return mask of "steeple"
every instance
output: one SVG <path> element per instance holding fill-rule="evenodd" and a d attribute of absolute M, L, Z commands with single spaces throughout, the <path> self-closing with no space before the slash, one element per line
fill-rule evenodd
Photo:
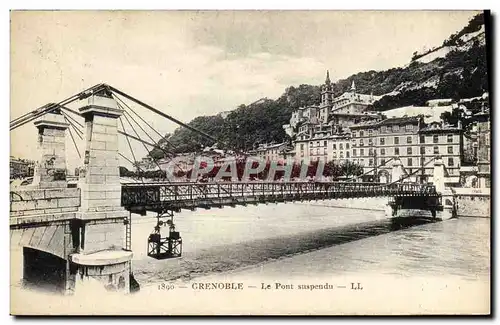
<path fill-rule="evenodd" d="M 329 71 L 327 70 L 326 78 L 325 83 L 325 84 L 329 85 L 331 83 L 329 75 Z"/>
<path fill-rule="evenodd" d="M 354 92 L 356 91 L 355 83 L 353 79 L 351 87 L 351 91 Z"/>

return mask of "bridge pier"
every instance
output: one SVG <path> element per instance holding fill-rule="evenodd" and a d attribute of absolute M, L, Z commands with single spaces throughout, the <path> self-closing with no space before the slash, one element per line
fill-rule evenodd
<path fill-rule="evenodd" d="M 418 214 L 415 210 L 425 211 L 429 211 L 432 219 L 445 220 L 452 218 L 456 215 L 456 207 L 455 198 L 450 188 L 445 188 L 445 171 L 444 164 L 441 158 L 437 157 L 434 162 L 433 181 L 438 196 L 432 197 L 420 197 L 416 196 L 398 197 L 394 197 L 389 200 L 385 213 L 387 218 L 395 218 L 404 215 L 411 211 L 414 214 Z M 402 165 L 398 158 L 393 164 L 392 173 L 393 180 L 400 179 L 403 173 Z"/>
<path fill-rule="evenodd" d="M 79 174 L 79 187 L 81 191 L 81 204 L 79 212 L 76 214 L 77 224 L 76 234 L 77 240 L 75 253 L 71 254 L 69 258 L 76 274 L 75 291 L 88 287 L 93 289 L 92 294 L 96 293 L 94 289 L 99 288 L 126 293 L 130 290 L 130 275 L 132 252 L 124 249 L 126 221 L 129 213 L 121 205 L 121 189 L 119 173 L 117 120 L 123 112 L 118 106 L 114 99 L 104 94 L 89 96 L 87 105 L 79 109 L 85 120 L 85 137 L 86 148 L 83 160 L 83 164 Z"/>
<path fill-rule="evenodd" d="M 67 188 L 66 173 L 65 138 L 65 132 L 69 125 L 58 109 L 41 117 L 34 123 L 38 130 L 38 142 L 37 146 L 39 154 L 35 167 L 32 185 L 41 188 Z"/>
<path fill-rule="evenodd" d="M 441 213 L 443 210 L 443 206 L 441 202 L 441 198 L 438 196 L 398 196 L 390 199 L 386 211 L 386 217 L 390 218 L 409 217 L 415 217 L 434 220 L 438 220 L 441 219 Z"/>
<path fill-rule="evenodd" d="M 403 176 L 403 165 L 399 158 L 395 158 L 393 162 L 391 167 L 392 167 L 391 181 L 394 182 L 395 182 L 402 178 Z"/>

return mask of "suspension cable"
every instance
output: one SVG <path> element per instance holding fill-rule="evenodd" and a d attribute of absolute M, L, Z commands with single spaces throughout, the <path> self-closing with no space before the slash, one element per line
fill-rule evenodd
<path fill-rule="evenodd" d="M 131 124 L 127 117 L 128 114 L 128 116 L 154 143 L 157 146 L 154 148 L 158 148 L 166 155 L 164 156 L 169 156 L 173 154 L 174 153 L 168 152 L 163 148 L 162 148 L 160 144 L 154 140 L 130 114 L 127 110 L 124 109 L 124 115 L 138 137 L 140 137 L 139 136 Z M 184 172 L 184 170 L 178 164 L 174 162 L 177 167 L 182 171 Z M 154 161 L 158 166 L 161 171 L 161 168 L 153 157 L 152 157 Z M 119 102 L 118 104 L 121 108 L 122 107 Z M 146 151 L 148 151 L 149 153 L 149 151 L 146 147 Z M 144 146 L 144 141 L 143 144 Z"/>
<path fill-rule="evenodd" d="M 66 117 L 70 119 L 76 124 L 80 127 L 83 128 L 84 126 L 70 115 L 68 114 L 66 114 Z M 71 111 L 64 107 L 60 107 L 62 108 L 61 112 L 62 114 L 62 112 L 67 110 L 67 111 L 71 112 Z"/>
<path fill-rule="evenodd" d="M 138 163 L 133 150 L 130 143 L 130 141 L 127 136 L 126 138 L 127 142 L 133 158 L 135 162 L 136 163 L 132 165 L 136 168 L 137 172 L 139 168 Z M 125 131 L 125 128 L 122 120 L 121 117 L 119 119 L 123 130 Z"/>
<path fill-rule="evenodd" d="M 78 155 L 80 159 L 82 158 L 79 150 L 73 135 L 71 128 L 71 125 L 68 129 L 72 140 Z M 68 121 L 65 115 L 66 122 L 67 121 Z"/>
<path fill-rule="evenodd" d="M 74 110 L 69 108 L 66 106 L 60 105 L 60 109 L 61 108 L 68 111 L 69 112 L 73 113 L 73 114 L 78 116 L 81 117 L 83 116 L 78 112 Z"/>
<path fill-rule="evenodd" d="M 118 95 L 114 94 L 113 94 L 116 100 L 120 102 L 124 106 L 134 113 L 137 117 L 156 133 L 160 138 L 161 139 L 163 139 L 170 145 L 175 149 L 177 149 L 176 146 L 166 139 L 163 138 L 166 138 L 162 135 L 152 126 L 146 121 L 136 112 L 119 97 Z M 149 134 L 143 130 L 143 132 L 147 134 L 149 137 Z M 150 138 L 152 141 L 151 137 Z"/>
<path fill-rule="evenodd" d="M 384 162 L 384 164 L 380 164 L 379 166 L 375 167 L 359 176 L 354 176 L 346 181 L 349 181 L 354 180 L 358 178 L 362 177 L 383 166 L 386 166 L 387 163 L 396 158 L 393 157 Z"/>
<path fill-rule="evenodd" d="M 137 137 L 139 137 L 139 135 L 132 124 L 131 123 L 126 114 L 123 115 Z M 157 166 L 160 172 L 162 171 L 161 167 L 160 166 L 155 159 L 154 162 Z M 149 152 L 148 148 L 146 146 L 142 141 L 141 143 L 147 152 Z M 119 103 L 118 105 L 120 106 Z"/>
<path fill-rule="evenodd" d="M 133 167 L 134 163 L 134 162 L 129 159 L 121 153 L 118 153 L 121 157 L 128 161 Z M 145 171 L 141 168 L 140 167 L 140 166 L 135 167 L 141 171 L 141 172 L 145 173 Z M 141 177 L 141 181 L 144 185 L 144 181 Z"/>
<path fill-rule="evenodd" d="M 434 157 L 426 163 L 421 167 L 416 169 L 417 170 L 409 174 L 407 172 L 407 175 L 399 179 L 388 184 L 384 184 L 387 186 L 394 184 L 398 182 L 406 179 L 421 171 L 422 167 L 423 168 L 436 159 L 436 157 Z"/>
<path fill-rule="evenodd" d="M 182 122 L 177 119 L 170 116 L 162 112 L 143 102 L 117 89 L 111 86 L 108 86 L 111 91 L 115 92 L 140 105 L 161 116 L 170 120 L 179 125 L 184 127 L 205 137 L 217 143 L 217 139 L 200 130 L 197 129 Z"/>
<path fill-rule="evenodd" d="M 82 141 L 83 137 L 83 131 L 82 131 L 73 124 L 72 121 L 67 118 L 68 116 L 68 115 L 61 111 L 61 113 L 65 119 L 70 125 L 71 126 L 75 129 L 75 133 Z"/>
<path fill-rule="evenodd" d="M 47 104 L 15 119 L 10 122 L 10 129 L 11 131 L 36 119 L 59 108 L 59 106 L 64 106 L 77 100 L 80 100 L 90 96 L 96 91 L 100 91 L 104 84 L 97 84 L 77 94 L 67 98 L 63 100 L 58 103 L 53 103 Z"/>
<path fill-rule="evenodd" d="M 168 156 L 174 154 L 173 152 L 169 152 L 162 148 L 160 144 L 151 137 L 142 127 L 131 115 L 127 110 L 124 110 L 124 116 L 128 116 L 148 137 L 155 145 L 162 149 L 163 153 Z M 149 153 L 149 150 L 148 151 Z"/>

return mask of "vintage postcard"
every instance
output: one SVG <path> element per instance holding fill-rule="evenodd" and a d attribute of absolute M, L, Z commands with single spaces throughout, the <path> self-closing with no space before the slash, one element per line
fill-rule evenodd
<path fill-rule="evenodd" d="M 11 11 L 10 202 L 10 314 L 19 315 L 487 315 L 491 314 L 491 231 L 490 60 L 491 34 L 490 11 L 469 11 Z"/>

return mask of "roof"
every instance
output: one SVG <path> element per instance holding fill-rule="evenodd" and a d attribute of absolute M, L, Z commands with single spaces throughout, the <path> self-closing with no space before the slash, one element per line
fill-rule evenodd
<path fill-rule="evenodd" d="M 375 127 L 379 125 L 380 121 L 363 121 L 359 123 L 354 125 L 349 126 L 350 129 L 357 128 L 362 128 Z"/>
<path fill-rule="evenodd" d="M 409 116 L 407 117 L 402 117 L 390 118 L 383 120 L 379 122 L 379 125 L 390 125 L 399 124 L 397 125 L 403 124 L 418 123 L 422 120 L 422 116 Z"/>
<path fill-rule="evenodd" d="M 254 150 L 259 151 L 271 149 L 278 148 L 282 146 L 286 146 L 287 145 L 284 141 L 283 143 L 273 144 L 264 144 L 260 145 L 257 149 Z"/>
<path fill-rule="evenodd" d="M 371 117 L 377 117 L 381 116 L 378 114 L 363 112 L 365 113 L 336 113 L 335 111 L 331 113 L 330 114 L 330 115 L 347 116 L 354 116 Z"/>
<path fill-rule="evenodd" d="M 411 116 L 422 115 L 424 116 L 424 122 L 428 123 L 435 121 L 440 121 L 441 119 L 440 117 L 442 113 L 447 112 L 452 112 L 454 106 L 450 105 L 445 106 L 409 106 L 401 107 L 389 110 L 383 112 L 388 118 L 397 117 L 402 117 L 405 115 Z"/>
<path fill-rule="evenodd" d="M 434 122 L 433 122 L 419 130 L 421 132 L 459 132 L 463 130 L 461 128 L 450 125 L 444 125 L 440 123 Z"/>

